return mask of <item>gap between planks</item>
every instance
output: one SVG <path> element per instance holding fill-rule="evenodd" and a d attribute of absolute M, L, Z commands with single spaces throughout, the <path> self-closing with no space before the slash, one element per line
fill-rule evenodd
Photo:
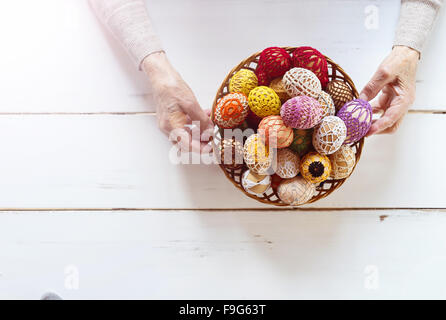
<path fill-rule="evenodd" d="M 406 207 L 381 207 L 377 208 L 373 207 L 366 207 L 322 208 L 293 208 L 282 208 L 0 208 L 0 213 L 11 212 L 76 212 L 131 212 L 154 211 L 177 212 L 175 211 L 206 212 L 226 212 L 230 211 L 235 212 L 250 212 L 254 211 L 263 212 L 285 212 L 289 211 L 298 212 L 316 212 L 337 211 L 335 212 L 344 211 L 405 211 L 412 210 L 430 212 L 446 212 L 446 208 L 428 208 Z"/>
<path fill-rule="evenodd" d="M 121 116 L 142 115 L 156 116 L 156 112 L 0 112 L 0 116 L 11 116 L 15 115 L 32 116 L 36 116 L 43 115 L 41 116 L 52 115 L 79 115 L 83 116 L 94 115 L 117 115 Z M 444 110 L 425 109 L 415 110 L 409 110 L 408 113 L 413 114 L 446 114 L 446 106 Z"/>

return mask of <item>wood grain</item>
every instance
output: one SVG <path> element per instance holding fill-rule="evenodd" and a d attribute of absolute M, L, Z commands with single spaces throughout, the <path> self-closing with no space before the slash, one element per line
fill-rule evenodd
<path fill-rule="evenodd" d="M 216 165 L 176 165 L 169 162 L 170 143 L 158 130 L 154 116 L 148 115 L 27 115 L 7 116 L 0 116 L 0 149 L 2 153 L 0 160 L 0 208 L 214 208 L 268 208 L 245 196 L 231 184 Z M 311 208 L 377 208 L 381 207 L 432 208 L 446 208 L 442 184 L 446 177 L 443 167 L 444 149 L 438 143 L 438 137 L 446 136 L 445 115 L 410 114 L 396 135 L 372 137 L 366 141 L 362 158 L 353 175 L 341 188 L 325 199 L 313 204 Z"/>
<path fill-rule="evenodd" d="M 230 69 L 252 53 L 272 45 L 312 45 L 331 57 L 351 75 L 358 88 L 362 88 L 391 47 L 398 14 L 399 0 L 377 0 L 349 1 L 345 0 L 257 1 L 254 7 L 250 1 L 237 0 L 216 1 L 195 0 L 153 1 L 148 2 L 149 10 L 171 60 L 194 90 L 203 108 L 209 108 L 218 87 Z M 0 112 L 145 112 L 154 110 L 145 78 L 130 61 L 123 50 L 101 25 L 97 22 L 86 1 L 70 0 L 44 0 L 37 2 L 29 0 L 23 2 L 7 1 L 0 2 L 0 35 L 4 49 L 0 63 L 0 85 L 2 89 Z M 444 85 L 443 72 L 445 65 L 446 44 L 442 40 L 446 32 L 446 24 L 441 16 L 423 57 L 418 78 L 418 97 L 413 109 L 434 110 L 446 110 L 444 95 L 440 88 Z M 365 25 L 367 14 L 365 10 L 369 6 L 375 6 L 379 11 L 379 29 L 367 29 Z"/>
<path fill-rule="evenodd" d="M 66 299 L 326 299 L 420 299 L 445 298 L 446 294 L 442 280 L 446 263 L 444 256 L 444 230 L 446 226 L 446 215 L 433 212 L 408 211 L 320 213 L 196 212 L 149 212 L 143 213 L 81 213 L 77 212 L 53 213 L 0 213 L 0 239 L 2 254 L 0 270 L 0 299 L 37 299 L 48 290 L 54 291 Z M 78 275 L 78 289 L 69 279 Z"/>

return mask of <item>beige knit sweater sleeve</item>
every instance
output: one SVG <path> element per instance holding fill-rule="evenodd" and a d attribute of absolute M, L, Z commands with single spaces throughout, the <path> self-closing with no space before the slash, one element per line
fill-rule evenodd
<path fill-rule="evenodd" d="M 394 45 L 402 45 L 410 47 L 420 52 L 421 53 L 425 43 L 432 29 L 440 8 L 445 0 L 402 0 L 401 3 L 400 15 L 397 29 L 394 42 Z"/>
<path fill-rule="evenodd" d="M 89 0 L 90 5 L 98 18 L 110 31 L 117 40 L 121 43 L 137 66 L 141 69 L 141 63 L 145 57 L 152 53 L 163 51 L 162 44 L 155 31 L 150 20 L 145 4 L 143 0 Z"/>

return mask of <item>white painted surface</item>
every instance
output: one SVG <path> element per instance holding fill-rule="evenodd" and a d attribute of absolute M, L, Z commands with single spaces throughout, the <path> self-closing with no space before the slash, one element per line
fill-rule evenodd
<path fill-rule="evenodd" d="M 388 215 L 387 210 L 378 213 L 362 212 L 279 212 L 273 213 L 251 212 L 161 212 L 151 211 L 136 213 L 35 213 L 5 213 L 1 214 L 0 235 L 2 250 L 0 285 L 0 298 L 39 298 L 44 291 L 53 290 L 67 299 L 94 298 L 135 298 L 232 299 L 347 298 L 351 299 L 392 298 L 446 298 L 445 284 L 443 274 L 446 267 L 444 232 L 446 221 L 444 214 L 409 211 L 395 212 L 381 222 L 380 215 Z M 74 285 L 78 274 L 78 288 Z"/>
<path fill-rule="evenodd" d="M 32 115 L 27 113 L 153 112 L 144 77 L 134 67 L 124 53 L 99 25 L 84 0 L 0 1 L 0 113 L 20 113 L 0 115 L 0 286 L 0 298 L 39 298 L 46 290 L 54 290 L 67 298 L 444 298 L 444 213 L 387 210 L 342 212 L 193 211 L 198 208 L 261 208 L 259 204 L 238 192 L 215 166 L 174 166 L 168 162 L 169 144 L 157 129 L 154 115 L 55 115 Z M 228 71 L 244 57 L 269 45 L 309 44 L 321 49 L 349 72 L 360 89 L 391 47 L 399 0 L 349 0 L 261 1 L 230 0 L 222 1 L 189 0 L 159 1 L 149 0 L 150 11 L 171 59 L 192 87 L 203 107 L 209 107 L 219 83 Z M 339 191 L 311 207 L 395 208 L 399 207 L 446 208 L 443 185 L 445 114 L 410 114 L 397 135 L 371 138 L 366 143 L 363 156 L 355 173 Z M 422 60 L 418 77 L 418 97 L 414 109 L 446 111 L 443 86 L 446 24 L 443 13 Z M 376 31 L 364 28 L 364 8 L 376 4 L 380 13 L 380 26 Z M 79 270 L 79 290 L 68 290 L 64 273 L 69 265 Z M 96 208 L 167 208 L 173 211 L 153 211 L 85 212 L 79 210 Z M 72 212 L 8 212 L 4 210 L 21 208 L 78 209 Z M 379 289 L 367 290 L 363 283 L 374 269 L 379 271 Z M 378 216 L 389 214 L 382 223 Z M 189 208 L 187 212 L 174 209 Z"/>
<path fill-rule="evenodd" d="M 157 130 L 155 117 L 148 115 L 72 115 L 12 116 L 0 116 L 0 149 L 3 153 L 0 163 L 0 208 L 257 208 L 266 206 L 245 196 L 229 182 L 218 167 L 209 165 L 173 165 L 169 159 L 170 145 L 165 137 Z M 446 155 L 438 140 L 446 135 L 445 115 L 419 114 L 410 114 L 398 133 L 392 136 L 373 137 L 366 142 L 363 155 L 355 172 L 345 185 L 327 198 L 315 203 L 311 207 L 388 207 L 446 208 L 442 183 L 446 178 L 442 160 Z"/>
<path fill-rule="evenodd" d="M 243 58 L 270 45 L 311 45 L 319 49 L 335 60 L 351 75 L 359 90 L 366 83 L 390 49 L 398 14 L 399 0 L 366 0 L 358 1 L 340 0 L 262 1 L 230 0 L 222 1 L 188 0 L 161 1 L 149 0 L 148 4 L 152 18 L 164 43 L 169 56 L 193 89 L 203 107 L 208 108 L 211 104 L 216 91 L 227 72 Z M 0 79 L 2 98 L 0 106 L 0 112 L 106 112 L 153 111 L 143 75 L 137 71 L 123 51 L 96 20 L 85 0 L 27 0 L 23 1 L 1 1 L 0 6 L 0 31 L 2 54 L 0 61 Z M 414 108 L 445 110 L 444 95 L 440 92 L 432 94 L 432 89 L 443 80 L 445 65 L 446 44 L 442 41 L 446 32 L 446 22 L 441 18 L 424 55 L 418 78 L 418 98 Z M 364 24 L 366 15 L 365 8 L 369 6 L 376 6 L 379 10 L 379 28 L 368 30 Z"/>

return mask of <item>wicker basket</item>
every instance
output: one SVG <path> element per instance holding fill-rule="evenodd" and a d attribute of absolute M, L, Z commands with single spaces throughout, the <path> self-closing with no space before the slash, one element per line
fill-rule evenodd
<path fill-rule="evenodd" d="M 262 196 L 256 196 L 248 193 L 243 189 L 241 181 L 242 174 L 247 168 L 245 164 L 240 168 L 236 169 L 229 168 L 223 164 L 219 165 L 229 180 L 246 195 L 263 203 L 279 206 L 290 206 L 281 201 L 273 188 L 269 188 Z M 239 70 L 243 68 L 255 71 L 259 58 L 261 52 L 257 52 L 241 62 L 234 68 L 228 74 L 219 88 L 213 103 L 212 114 L 212 118 L 218 100 L 229 92 L 229 81 L 234 74 Z M 329 80 L 340 80 L 346 83 L 352 90 L 354 98 L 358 98 L 358 93 L 353 82 L 343 69 L 326 56 L 328 66 Z M 312 203 L 327 196 L 342 185 L 346 179 L 335 180 L 330 178 L 317 186 L 315 195 L 306 203 Z M 355 152 L 356 160 L 355 166 L 359 162 L 364 142 L 363 138 L 351 146 Z M 297 47 L 282 47 L 291 54 Z M 218 138 L 214 138 L 214 148 L 220 142 Z"/>

